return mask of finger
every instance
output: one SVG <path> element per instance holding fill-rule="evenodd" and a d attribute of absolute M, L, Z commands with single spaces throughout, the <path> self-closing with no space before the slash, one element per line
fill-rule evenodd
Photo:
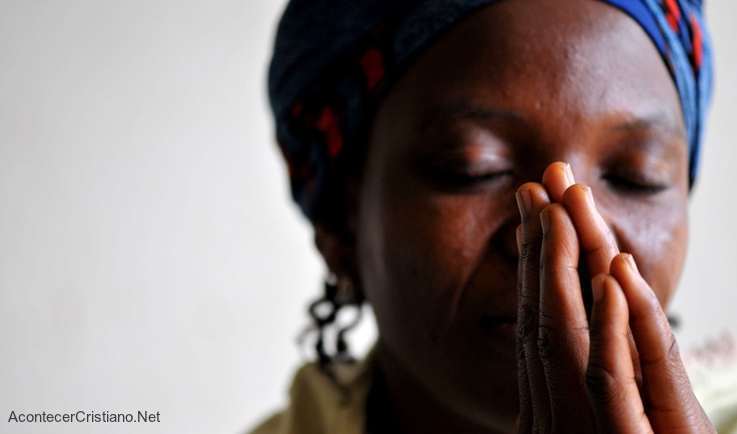
<path fill-rule="evenodd" d="M 524 351 L 524 347 L 522 342 L 518 340 L 516 347 L 517 351 L 517 371 L 519 395 L 519 407 L 515 433 L 520 434 L 527 434 L 533 432 L 532 419 L 532 407 L 530 385 L 527 370 L 527 360 Z M 516 227 L 516 236 L 518 252 L 522 252 L 523 247 L 522 242 L 523 237 L 522 232 L 522 226 L 521 224 Z"/>
<path fill-rule="evenodd" d="M 549 198 L 543 186 L 537 183 L 527 183 L 519 188 L 516 196 L 522 221 L 518 235 L 519 256 L 518 271 L 518 294 L 517 341 L 519 364 L 524 364 L 524 372 L 520 371 L 517 375 L 526 374 L 526 378 L 519 382 L 521 388 L 527 381 L 528 397 L 521 396 L 521 403 L 529 407 L 521 410 L 530 416 L 519 424 L 534 427 L 541 427 L 547 432 L 550 413 L 548 395 L 543 368 L 538 355 L 537 342 L 539 295 L 539 262 L 542 233 L 539 217 L 541 210 L 549 204 Z M 522 400 L 527 400 L 528 404 L 523 403 Z M 521 394 L 526 392 L 521 389 Z"/>
<path fill-rule="evenodd" d="M 543 235 L 540 266 L 540 305 L 538 351 L 545 372 L 551 403 L 552 432 L 593 432 L 594 418 L 581 403 L 587 401 L 584 379 L 588 360 L 589 334 L 587 315 L 584 306 L 578 270 L 579 254 L 579 243 L 573 223 L 565 209 L 559 204 L 551 204 L 541 212 Z"/>
<path fill-rule="evenodd" d="M 615 238 L 596 208 L 590 188 L 584 185 L 575 185 L 566 192 L 569 196 L 562 200 L 568 203 L 571 209 L 576 208 L 571 214 L 579 221 L 578 226 L 585 241 L 584 249 L 589 253 L 584 254 L 586 267 L 579 267 L 579 273 L 583 284 L 584 302 L 588 309 L 591 304 L 591 277 L 601 273 L 608 273 L 611 261 L 619 252 Z M 628 332 L 628 338 L 635 374 L 639 384 L 641 380 L 639 357 L 631 332 Z M 581 223 L 588 220 L 590 224 Z"/>
<path fill-rule="evenodd" d="M 575 184 L 567 189 L 563 198 L 563 204 L 574 222 L 581 244 L 585 261 L 591 276 L 609 273 L 609 266 L 612 260 L 619 252 L 615 238 L 605 221 L 596 208 L 590 187 L 580 184 Z"/>
<path fill-rule="evenodd" d="M 568 163 L 560 162 L 554 162 L 547 167 L 543 174 L 542 180 L 552 202 L 561 202 L 565 192 L 569 187 L 575 183 L 574 176 L 571 167 Z"/>
<path fill-rule="evenodd" d="M 590 327 L 590 354 L 586 376 L 586 384 L 589 398 L 595 413 L 598 428 L 597 432 L 628 433 L 644 433 L 653 432 L 646 415 L 636 382 L 628 343 L 629 317 L 627 302 L 617 281 L 609 275 L 601 274 L 595 277 L 592 284 L 594 299 Z"/>
<path fill-rule="evenodd" d="M 629 322 L 639 354 L 644 386 L 644 394 L 651 422 L 656 432 L 685 432 L 684 428 L 695 428 L 703 430 L 709 428 L 710 424 L 694 394 L 680 356 L 676 341 L 664 312 L 655 294 L 639 272 L 632 254 L 619 254 L 611 263 L 612 275 L 620 282 L 629 307 L 630 315 Z"/>
<path fill-rule="evenodd" d="M 518 434 L 527 434 L 533 432 L 533 419 L 531 395 L 529 379 L 527 371 L 527 362 L 523 346 L 518 344 L 517 371 L 519 395 L 519 410 L 517 420 L 517 424 L 515 432 Z"/>

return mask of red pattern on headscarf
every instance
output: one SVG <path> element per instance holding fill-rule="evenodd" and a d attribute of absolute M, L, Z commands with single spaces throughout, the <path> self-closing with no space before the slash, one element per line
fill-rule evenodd
<path fill-rule="evenodd" d="M 694 15 L 691 15 L 690 20 L 692 31 L 693 61 L 697 70 L 701 67 L 703 60 L 703 36 L 701 27 L 697 19 Z"/>
<path fill-rule="evenodd" d="M 678 32 L 678 25 L 680 21 L 681 17 L 681 11 L 678 5 L 677 0 L 665 0 L 666 10 L 666 17 L 668 21 L 670 26 L 674 30 L 672 31 Z"/>
<path fill-rule="evenodd" d="M 316 124 L 316 128 L 325 134 L 325 139 L 330 157 L 335 157 L 341 150 L 343 143 L 343 139 L 337 123 L 335 114 L 333 110 L 330 106 L 326 106 L 323 110 Z"/>
<path fill-rule="evenodd" d="M 383 77 L 384 75 L 384 68 L 383 55 L 378 49 L 372 48 L 365 52 L 361 59 L 361 65 L 365 74 L 366 78 L 367 87 L 369 91 L 373 90 Z"/>

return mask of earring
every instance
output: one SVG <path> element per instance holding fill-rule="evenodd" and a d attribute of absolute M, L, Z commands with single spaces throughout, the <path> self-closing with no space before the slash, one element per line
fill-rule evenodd
<path fill-rule="evenodd" d="M 363 298 L 362 293 L 358 291 L 351 278 L 346 274 L 337 275 L 330 271 L 324 281 L 322 296 L 309 304 L 308 311 L 314 323 L 300 334 L 298 341 L 301 342 L 309 332 L 317 332 L 316 349 L 322 364 L 328 364 L 330 357 L 324 352 L 324 331 L 326 327 L 336 327 L 336 348 L 338 358 L 342 359 L 351 358 L 348 354 L 348 346 L 345 338 L 348 333 L 357 326 L 361 319 Z M 352 320 L 339 324 L 337 320 L 339 311 L 346 307 L 355 307 L 356 313 Z"/>
<path fill-rule="evenodd" d="M 336 285 L 336 289 L 335 300 L 340 305 L 354 304 L 356 300 L 355 290 L 352 279 L 347 275 L 341 275 L 337 277 Z"/>
<path fill-rule="evenodd" d="M 346 274 L 337 274 L 330 271 L 325 279 L 324 289 L 325 291 L 325 298 L 333 302 L 337 307 L 340 306 L 355 304 L 360 304 L 362 300 L 358 293 L 351 277 Z"/>

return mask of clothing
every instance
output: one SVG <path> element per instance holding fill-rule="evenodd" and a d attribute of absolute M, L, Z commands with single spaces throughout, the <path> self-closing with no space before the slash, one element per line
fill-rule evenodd
<path fill-rule="evenodd" d="M 294 378 L 290 388 L 290 401 L 287 409 L 270 417 L 249 434 L 367 434 L 365 430 L 366 403 L 369 390 L 372 384 L 376 367 L 376 345 L 361 363 L 348 366 L 342 366 L 339 373 L 341 384 L 347 385 L 350 395 L 349 399 L 343 400 L 341 393 L 327 377 L 321 373 L 316 363 L 309 363 L 300 368 Z M 728 357 L 721 354 L 697 357 L 685 352 L 684 358 L 694 391 L 702 406 L 720 434 L 737 434 L 737 362 L 732 353 Z"/>
<path fill-rule="evenodd" d="M 378 103 L 387 90 L 434 40 L 464 17 L 483 6 L 493 4 L 499 0 L 383 0 L 361 1 L 329 0 L 290 0 L 279 24 L 268 77 L 269 97 L 276 125 L 277 140 L 288 165 L 292 194 L 306 216 L 312 220 L 329 208 L 330 189 L 340 182 L 340 168 L 354 153 L 358 153 Z M 601 0 L 621 10 L 635 20 L 649 36 L 668 67 L 679 94 L 688 138 L 691 185 L 696 177 L 703 127 L 712 86 L 712 55 L 709 37 L 701 12 L 702 0 Z"/>
<path fill-rule="evenodd" d="M 274 415 L 253 430 L 251 434 L 365 434 L 365 412 L 367 399 L 376 363 L 376 344 L 365 358 L 359 363 L 351 365 L 342 365 L 335 371 L 340 384 L 346 385 L 350 395 L 346 398 L 331 380 L 321 372 L 316 362 L 304 364 L 297 372 L 291 384 L 289 394 L 290 402 L 286 410 Z"/>

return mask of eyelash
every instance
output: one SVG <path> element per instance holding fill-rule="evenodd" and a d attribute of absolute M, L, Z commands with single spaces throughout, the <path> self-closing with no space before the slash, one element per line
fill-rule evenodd
<path fill-rule="evenodd" d="M 607 174 L 602 177 L 607 183 L 615 189 L 628 194 L 655 195 L 668 189 L 670 187 L 666 184 L 662 184 L 641 180 L 636 180 L 625 176 L 613 174 Z"/>
<path fill-rule="evenodd" d="M 444 172 L 439 174 L 439 179 L 445 184 L 455 188 L 466 188 L 490 182 L 496 181 L 502 177 L 513 174 L 511 170 L 506 171 L 501 171 L 479 174 L 479 175 L 460 172 Z"/>
<path fill-rule="evenodd" d="M 449 170 L 436 172 L 433 178 L 446 186 L 456 189 L 464 189 L 499 180 L 500 178 L 513 174 L 513 170 L 507 170 L 478 174 L 473 174 L 466 172 Z M 655 195 L 664 191 L 670 188 L 668 184 L 659 183 L 631 176 L 609 173 L 601 177 L 614 189 L 625 194 L 636 195 Z"/>

